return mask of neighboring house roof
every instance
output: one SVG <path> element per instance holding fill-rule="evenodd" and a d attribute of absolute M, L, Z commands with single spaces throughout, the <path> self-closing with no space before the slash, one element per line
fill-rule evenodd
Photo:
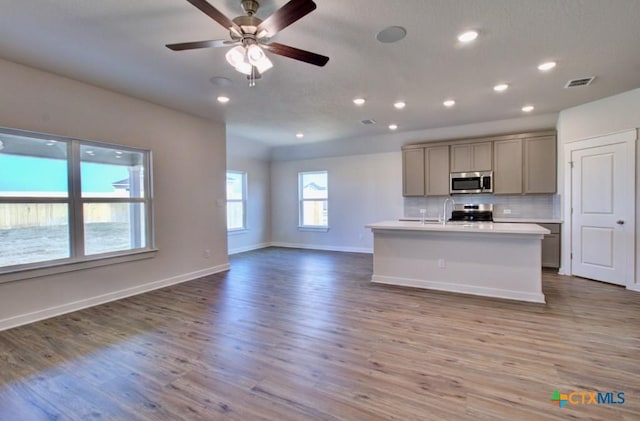
<path fill-rule="evenodd" d="M 326 187 L 320 186 L 315 183 L 315 182 L 311 182 L 304 186 L 304 189 L 310 189 L 318 191 L 323 191 L 327 189 Z"/>
<path fill-rule="evenodd" d="M 120 180 L 112 183 L 113 188 L 116 189 L 122 189 L 129 190 L 130 183 L 128 178 L 126 179 Z"/>

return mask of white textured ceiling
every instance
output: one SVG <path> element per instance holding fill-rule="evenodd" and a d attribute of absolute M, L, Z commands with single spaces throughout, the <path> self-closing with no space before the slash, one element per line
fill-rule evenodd
<path fill-rule="evenodd" d="M 227 39 L 228 32 L 185 0 L 2 0 L 0 7 L 0 57 L 19 62 L 227 124 L 227 135 L 259 140 L 274 146 L 309 142 L 377 136 L 388 131 L 388 122 L 398 123 L 402 132 L 521 117 L 523 104 L 534 104 L 534 114 L 547 114 L 640 86 L 640 0 L 316 0 L 317 9 L 275 36 L 272 40 L 331 57 L 324 69 L 271 54 L 274 67 L 251 89 L 243 76 L 231 69 L 224 59 L 225 48 L 172 52 L 164 44 L 211 39 Z M 407 28 L 407 37 L 396 44 L 382 44 L 376 40 L 375 33 L 392 24 Z M 211 4 L 231 18 L 241 14 L 240 0 L 210 0 Z M 458 46 L 456 35 L 469 27 L 481 32 L 474 45 Z M 288 2 L 283 0 L 262 0 L 258 16 L 264 18 Z M 569 79 L 596 75 L 593 85 L 576 89 L 562 88 Z M 559 67 L 544 75 L 535 66 L 546 60 L 556 60 Z M 232 79 L 232 86 L 218 87 L 209 81 L 214 75 Z M 491 89 L 499 82 L 508 82 L 512 88 L 501 95 Z M 352 98 L 363 95 L 368 101 L 364 107 L 354 107 Z M 454 97 L 458 104 L 452 109 L 444 109 L 442 100 Z M 408 103 L 403 111 L 394 110 L 391 103 L 400 99 Z M 226 106 L 215 101 L 220 93 L 232 99 Z M 378 124 L 364 127 L 359 121 L 373 118 Z M 298 131 L 306 133 L 303 141 L 294 137 Z"/>

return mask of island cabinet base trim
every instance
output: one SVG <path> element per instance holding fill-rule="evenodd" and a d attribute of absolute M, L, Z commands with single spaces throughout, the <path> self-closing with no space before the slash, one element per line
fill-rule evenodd
<path fill-rule="evenodd" d="M 371 281 L 374 283 L 426 289 L 488 297 L 514 300 L 545 304 L 546 303 L 544 294 L 531 292 L 515 291 L 493 288 L 462 284 L 457 284 L 453 285 L 448 282 L 444 282 L 416 279 L 402 278 L 386 276 L 373 275 Z"/>

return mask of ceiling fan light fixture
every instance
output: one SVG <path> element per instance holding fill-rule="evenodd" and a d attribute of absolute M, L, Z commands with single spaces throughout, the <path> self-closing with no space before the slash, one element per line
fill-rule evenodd
<path fill-rule="evenodd" d="M 243 74 L 247 75 L 251 75 L 253 66 L 249 63 L 245 61 L 238 64 L 235 68 L 237 71 Z"/>
<path fill-rule="evenodd" d="M 225 55 L 227 62 L 232 66 L 236 68 L 240 65 L 246 62 L 245 57 L 245 50 L 243 46 L 238 45 L 230 49 Z"/>
<path fill-rule="evenodd" d="M 247 47 L 247 58 L 250 64 L 256 67 L 261 74 L 273 67 L 273 63 L 271 61 L 266 55 L 262 48 L 256 44 L 252 44 Z"/>
<path fill-rule="evenodd" d="M 273 63 L 271 61 L 268 57 L 264 56 L 260 61 L 255 64 L 255 66 L 259 72 L 261 74 L 262 74 L 273 67 Z"/>

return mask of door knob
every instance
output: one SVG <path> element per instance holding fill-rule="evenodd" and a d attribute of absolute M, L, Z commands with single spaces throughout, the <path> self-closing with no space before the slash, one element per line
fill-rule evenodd
<path fill-rule="evenodd" d="M 624 223 L 624 220 L 618 220 L 617 219 L 616 224 L 621 225 L 625 224 Z"/>

